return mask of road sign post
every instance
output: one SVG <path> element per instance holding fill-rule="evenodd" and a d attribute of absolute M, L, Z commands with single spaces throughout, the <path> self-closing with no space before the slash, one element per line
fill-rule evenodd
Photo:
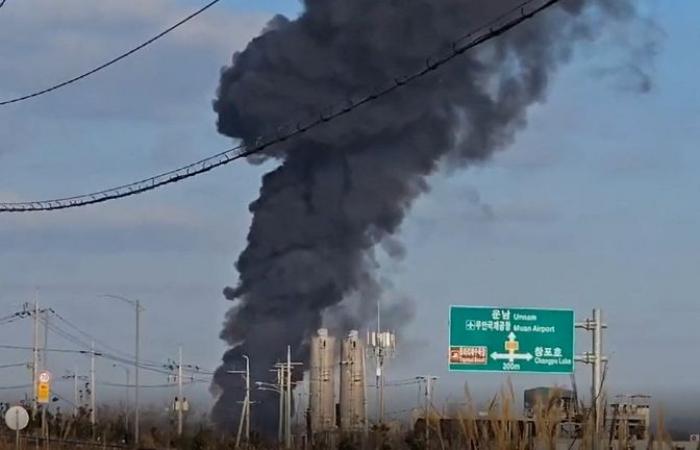
<path fill-rule="evenodd" d="M 449 367 L 450 371 L 525 373 L 554 373 L 571 374 L 574 369 L 574 335 L 575 327 L 574 312 L 570 310 L 488 307 L 452 306 L 450 310 L 449 323 Z"/>
<path fill-rule="evenodd" d="M 48 404 L 50 401 L 50 388 L 51 374 L 47 371 L 43 371 L 38 374 L 37 393 L 37 402 L 41 404 Z"/>
<path fill-rule="evenodd" d="M 5 420 L 6 424 L 10 429 L 15 431 L 15 437 L 16 449 L 19 450 L 20 446 L 20 431 L 25 428 L 28 424 L 29 420 L 29 416 L 27 412 L 23 407 L 19 406 L 13 406 L 8 409 L 5 415 Z"/>

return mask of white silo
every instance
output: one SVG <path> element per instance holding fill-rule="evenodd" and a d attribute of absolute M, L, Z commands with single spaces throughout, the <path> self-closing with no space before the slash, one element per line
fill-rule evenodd
<path fill-rule="evenodd" d="M 358 331 L 354 330 L 342 341 L 341 350 L 340 373 L 340 425 L 342 431 L 351 433 L 364 431 L 366 422 L 365 366 L 365 355 L 363 342 L 359 338 Z"/>
<path fill-rule="evenodd" d="M 311 358 L 309 371 L 310 379 L 309 416 L 312 436 L 317 434 L 330 432 L 335 430 L 335 383 L 334 370 L 336 361 L 335 352 L 335 338 L 328 336 L 328 329 L 319 329 L 317 336 L 312 337 L 311 350 Z"/>

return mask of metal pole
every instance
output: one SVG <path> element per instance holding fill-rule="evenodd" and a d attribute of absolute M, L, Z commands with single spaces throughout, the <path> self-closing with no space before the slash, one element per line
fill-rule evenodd
<path fill-rule="evenodd" d="M 235 447 L 236 449 L 240 448 L 240 442 L 243 426 L 243 425 L 245 418 L 245 414 L 247 406 L 247 401 L 248 399 L 246 394 L 242 407 L 241 414 L 239 422 L 238 431 L 236 436 L 236 440 Z"/>
<path fill-rule="evenodd" d="M 179 350 L 178 378 L 178 396 L 176 404 L 178 417 L 178 436 L 182 436 L 183 426 L 183 406 L 182 395 L 183 397 L 182 388 L 183 388 L 182 383 L 182 348 L 180 345 Z"/>
<path fill-rule="evenodd" d="M 96 392 L 95 369 L 95 347 L 94 340 L 91 344 L 91 368 L 90 372 L 91 382 L 91 409 L 90 420 L 93 430 L 93 440 L 95 435 L 96 413 Z"/>
<path fill-rule="evenodd" d="M 285 391 L 284 386 L 286 378 L 283 378 L 283 367 L 277 367 L 277 377 L 279 397 L 279 403 L 278 436 L 278 443 L 282 444 L 283 440 L 284 420 L 284 409 Z"/>
<path fill-rule="evenodd" d="M 428 375 L 425 379 L 426 386 L 425 391 L 425 407 L 424 405 L 425 410 L 424 414 L 425 420 L 425 448 L 429 450 L 430 444 L 430 424 L 429 418 L 430 410 L 429 412 L 431 381 L 431 379 Z"/>
<path fill-rule="evenodd" d="M 362 363 L 363 385 L 363 400 L 364 422 L 363 426 L 364 432 L 364 436 L 365 442 L 368 437 L 369 433 L 369 421 L 368 410 L 367 387 L 367 382 L 366 359 L 366 348 L 363 344 L 362 349 Z"/>
<path fill-rule="evenodd" d="M 292 397 L 291 388 L 291 373 L 292 369 L 291 358 L 291 347 L 287 345 L 287 361 L 286 384 L 286 397 L 285 430 L 285 448 L 290 449 L 292 444 L 291 439 L 291 401 Z"/>
<path fill-rule="evenodd" d="M 19 409 L 16 409 L 15 428 L 16 434 L 15 432 L 16 444 L 16 450 L 20 450 L 20 437 L 19 416 Z"/>
<path fill-rule="evenodd" d="M 46 404 L 42 406 L 41 419 L 41 433 L 43 438 L 47 438 L 47 429 L 46 412 L 48 405 L 49 404 Z"/>
<path fill-rule="evenodd" d="M 380 366 L 381 368 L 379 372 L 379 403 L 380 408 L 379 421 L 381 425 L 384 420 L 385 409 L 384 392 L 384 388 L 385 382 L 384 384 L 383 358 L 383 354 L 380 357 Z M 383 351 L 383 349 L 379 351 Z"/>
<path fill-rule="evenodd" d="M 79 379 L 77 365 L 74 369 L 74 375 L 73 373 L 74 381 L 74 417 L 78 417 L 78 402 L 79 404 L 78 395 L 78 377 Z"/>
<path fill-rule="evenodd" d="M 249 358 L 247 355 L 243 355 L 246 361 L 246 395 L 245 410 L 246 428 L 245 433 L 246 441 L 246 445 L 250 447 L 250 402 L 251 404 L 250 395 L 250 369 Z"/>
<path fill-rule="evenodd" d="M 39 309 L 38 298 L 38 293 L 36 293 L 34 301 L 33 328 L 33 345 L 32 350 L 33 354 L 32 377 L 33 392 L 32 405 L 32 416 L 35 417 L 38 406 L 37 399 L 38 393 L 37 389 L 38 381 L 38 370 L 39 360 L 38 347 L 39 335 L 38 313 Z"/>
<path fill-rule="evenodd" d="M 138 448 L 139 444 L 140 420 L 140 413 L 139 392 L 140 388 L 139 381 L 140 333 L 140 313 L 141 311 L 140 300 L 136 300 L 135 303 L 136 314 L 135 333 L 135 361 L 134 365 L 135 375 L 135 401 L 134 424 L 134 447 Z"/>
<path fill-rule="evenodd" d="M 42 370 L 47 369 L 48 365 L 47 360 L 48 362 L 48 354 L 47 350 L 48 346 L 49 322 L 49 311 L 46 307 L 43 312 L 44 316 L 43 333 L 43 346 L 42 351 L 41 364 Z"/>
<path fill-rule="evenodd" d="M 602 368 L 602 323 L 601 310 L 597 308 L 593 310 L 593 321 L 592 346 L 593 355 L 592 374 L 592 393 L 594 413 L 594 427 L 595 431 L 594 435 L 596 440 L 595 445 L 597 447 L 601 425 L 601 420 L 602 416 L 601 412 Z"/>
<path fill-rule="evenodd" d="M 130 410 L 129 406 L 130 400 L 130 370 L 125 366 L 126 380 L 126 385 L 125 392 L 126 396 L 125 403 L 125 430 L 128 436 L 129 426 L 129 418 Z"/>

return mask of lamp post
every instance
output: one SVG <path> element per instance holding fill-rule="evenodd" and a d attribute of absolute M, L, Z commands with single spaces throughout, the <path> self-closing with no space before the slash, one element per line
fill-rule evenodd
<path fill-rule="evenodd" d="M 119 300 L 129 304 L 135 309 L 135 356 L 134 367 L 135 377 L 134 400 L 134 446 L 138 448 L 139 442 L 140 425 L 139 380 L 140 334 L 140 314 L 143 309 L 140 304 L 140 300 L 134 300 L 117 295 L 107 294 L 103 294 L 102 297 L 112 299 Z"/>

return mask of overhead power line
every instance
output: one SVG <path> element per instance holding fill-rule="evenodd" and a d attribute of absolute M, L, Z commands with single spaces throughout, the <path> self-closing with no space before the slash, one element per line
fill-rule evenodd
<path fill-rule="evenodd" d="M 29 363 L 27 362 L 18 362 L 20 363 L 16 363 L 6 364 L 0 365 L 0 369 L 10 368 L 23 367 L 27 367 Z"/>
<path fill-rule="evenodd" d="M 5 4 L 7 0 L 1 0 L 0 3 L 0 8 L 2 8 Z"/>
<path fill-rule="evenodd" d="M 32 385 L 30 384 L 24 384 L 24 385 L 4 386 L 0 386 L 0 390 L 15 390 L 24 389 L 32 387 Z"/>
<path fill-rule="evenodd" d="M 43 349 L 42 347 L 42 351 L 61 353 L 89 354 L 92 352 L 89 350 L 67 349 L 49 348 Z M 0 349 L 25 350 L 34 350 L 34 347 L 28 346 L 22 346 L 12 345 L 0 344 Z M 95 352 L 96 356 L 102 356 L 101 352 Z"/>
<path fill-rule="evenodd" d="M 4 106 L 35 98 L 67 86 L 87 78 L 102 70 L 119 62 L 148 46 L 184 24 L 188 22 L 216 4 L 222 0 L 212 0 L 207 4 L 179 21 L 148 40 L 120 55 L 88 71 L 69 79 L 32 93 L 6 100 L 0 101 L 0 106 Z M 0 7 L 3 6 L 6 0 L 1 0 Z"/>
<path fill-rule="evenodd" d="M 131 183 L 87 194 L 50 200 L 22 202 L 0 202 L 0 212 L 25 212 L 48 211 L 80 207 L 136 195 L 208 172 L 219 167 L 260 152 L 273 145 L 278 144 L 303 134 L 321 125 L 346 115 L 364 105 L 371 103 L 404 87 L 436 70 L 469 50 L 497 37 L 556 4 L 560 0 L 528 0 L 498 17 L 487 24 L 452 42 L 446 54 L 427 58 L 425 66 L 409 75 L 395 78 L 388 86 L 374 91 L 356 100 L 348 100 L 330 107 L 323 113 L 307 122 L 280 126 L 276 135 L 259 138 L 253 146 L 239 145 L 230 149 L 177 169 Z M 517 16 L 504 20 L 514 15 L 519 11 Z M 538 6 L 532 7 L 533 2 Z"/>

